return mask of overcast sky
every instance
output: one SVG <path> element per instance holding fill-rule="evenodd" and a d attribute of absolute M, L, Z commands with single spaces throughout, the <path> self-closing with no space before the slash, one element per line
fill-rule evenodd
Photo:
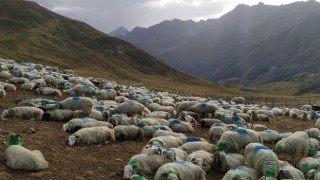
<path fill-rule="evenodd" d="M 117 28 L 123 26 L 129 30 L 132 30 L 135 26 L 148 27 L 166 20 L 171 20 L 175 18 L 183 20 L 187 20 L 192 19 L 196 21 L 214 18 L 218 18 L 222 15 L 232 10 L 236 5 L 240 4 L 255 5 L 261 2 L 272 5 L 278 5 L 291 3 L 298 0 L 228 0 L 32 0 L 49 9 L 50 10 L 62 15 L 85 22 L 102 31 L 108 33 Z"/>

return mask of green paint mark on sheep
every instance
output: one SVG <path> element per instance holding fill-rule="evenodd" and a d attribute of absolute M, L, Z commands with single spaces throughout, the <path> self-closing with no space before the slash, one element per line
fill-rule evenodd
<path fill-rule="evenodd" d="M 265 170 L 265 175 L 268 177 L 275 177 L 277 173 L 278 172 L 274 169 L 270 167 L 267 167 Z"/>
<path fill-rule="evenodd" d="M 312 147 L 311 146 L 308 150 L 308 154 L 312 156 L 313 156 L 318 152 L 316 148 Z"/>
<path fill-rule="evenodd" d="M 8 146 L 13 145 L 22 145 L 22 142 L 21 135 L 16 133 L 12 133 L 9 137 L 8 143 L 7 141 Z"/>
<path fill-rule="evenodd" d="M 138 166 L 139 165 L 139 161 L 137 159 L 133 159 L 129 161 L 128 164 L 132 166 Z"/>
<path fill-rule="evenodd" d="M 217 151 L 224 151 L 229 149 L 230 147 L 228 143 L 221 141 L 223 142 L 219 142 L 217 146 Z"/>
<path fill-rule="evenodd" d="M 170 168 L 166 169 L 165 169 L 163 173 L 164 174 L 175 174 L 175 173 L 174 169 Z"/>
<path fill-rule="evenodd" d="M 94 96 L 99 97 L 101 97 L 101 92 L 99 91 L 95 91 L 95 92 Z"/>
<path fill-rule="evenodd" d="M 278 154 L 282 152 L 283 152 L 283 146 L 281 145 L 276 145 L 274 151 Z"/>
<path fill-rule="evenodd" d="M 133 175 L 130 179 L 132 178 L 134 180 L 147 180 L 146 177 L 138 175 Z"/>
<path fill-rule="evenodd" d="M 236 175 L 235 173 L 235 178 L 238 179 L 244 179 L 248 176 L 245 174 L 241 173 L 237 173 Z"/>
<path fill-rule="evenodd" d="M 138 125 L 141 129 L 142 128 L 146 126 L 148 126 L 145 122 L 141 121 L 138 123 Z"/>
<path fill-rule="evenodd" d="M 9 108 L 8 111 L 9 116 L 13 116 L 14 114 L 14 110 L 11 108 Z"/>
<path fill-rule="evenodd" d="M 114 129 L 117 133 L 124 133 L 125 131 L 123 127 L 116 126 Z"/>

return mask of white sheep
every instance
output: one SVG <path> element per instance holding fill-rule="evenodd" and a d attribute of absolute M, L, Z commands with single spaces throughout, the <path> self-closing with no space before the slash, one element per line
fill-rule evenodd
<path fill-rule="evenodd" d="M 306 104 L 307 105 L 302 105 L 300 109 L 304 111 L 311 111 L 312 109 L 312 105 Z"/>
<path fill-rule="evenodd" d="M 209 139 L 212 143 L 217 144 L 217 143 L 220 139 L 222 134 L 226 131 L 228 130 L 225 124 L 223 123 L 214 123 L 209 130 Z"/>
<path fill-rule="evenodd" d="M 18 118 L 30 120 L 32 119 L 37 120 L 42 120 L 42 119 L 44 112 L 43 110 L 35 107 L 14 107 L 3 111 L 1 115 L 1 118 L 4 120 L 9 117 L 13 117 Z"/>
<path fill-rule="evenodd" d="M 43 120 L 51 120 L 55 121 L 66 122 L 72 119 L 77 117 L 77 112 L 71 110 L 63 109 L 55 109 L 53 110 L 52 110 L 44 112 L 43 116 Z"/>
<path fill-rule="evenodd" d="M 206 128 L 210 128 L 214 123 L 218 123 L 222 121 L 221 120 L 212 118 L 205 118 L 200 120 L 201 127 Z"/>
<path fill-rule="evenodd" d="M 72 119 L 65 124 L 63 124 L 63 131 L 74 132 L 82 128 L 91 127 L 105 126 L 109 128 L 113 128 L 113 125 L 107 122 L 95 120 L 96 119 L 86 118 L 74 118 L 76 119 Z"/>
<path fill-rule="evenodd" d="M 162 125 L 169 126 L 169 122 L 167 120 L 159 118 L 144 118 L 140 120 L 142 121 L 140 122 L 143 122 L 150 126 L 158 125 Z"/>
<path fill-rule="evenodd" d="M 62 108 L 73 110 L 81 110 L 84 112 L 82 113 L 88 114 L 90 113 L 93 106 L 93 100 L 91 98 L 85 97 L 69 97 L 64 100 L 60 102 L 58 102 L 59 106 Z"/>
<path fill-rule="evenodd" d="M 150 113 L 145 117 L 150 118 L 158 118 L 165 119 L 169 119 L 171 118 L 171 114 L 167 112 L 161 111 L 155 111 Z"/>
<path fill-rule="evenodd" d="M 297 162 L 296 167 L 298 169 L 304 173 L 306 175 L 310 170 L 314 169 L 318 169 L 320 166 L 320 160 L 318 159 L 316 159 L 312 157 L 305 157 L 301 159 Z"/>
<path fill-rule="evenodd" d="M 27 78 L 19 77 L 14 77 L 5 81 L 8 83 L 15 84 L 23 84 L 29 82 L 30 82 Z"/>
<path fill-rule="evenodd" d="M 259 131 L 258 134 L 260 134 L 262 137 L 264 143 L 272 143 L 276 142 L 280 140 L 280 135 L 277 131 L 269 129 L 264 131 Z"/>
<path fill-rule="evenodd" d="M 269 116 L 264 114 L 260 114 L 255 111 L 252 111 L 251 115 L 251 119 L 254 121 L 257 121 L 270 122 L 271 120 Z"/>
<path fill-rule="evenodd" d="M 144 110 L 144 105 L 142 105 L 142 104 L 132 100 L 128 100 L 118 105 L 118 106 L 111 110 L 113 114 L 114 113 L 123 113 L 129 116 L 132 116 L 136 114 L 141 115 L 143 115 L 142 114 Z"/>
<path fill-rule="evenodd" d="M 258 133 L 254 131 L 249 129 L 238 128 L 231 131 L 227 131 L 223 133 L 220 139 L 217 144 L 218 151 L 224 151 L 226 152 L 231 151 L 236 152 L 247 145 L 251 143 L 255 143 L 255 142 L 259 143 L 263 143 L 263 141 L 262 137 Z"/>
<path fill-rule="evenodd" d="M 223 123 L 228 124 L 235 124 L 239 126 L 242 125 L 246 125 L 247 122 L 242 118 L 238 116 L 233 116 L 226 114 L 222 114 L 218 113 L 217 116 L 217 118 L 223 122 Z"/>
<path fill-rule="evenodd" d="M 48 87 L 38 87 L 35 89 L 38 95 L 44 95 L 53 96 L 62 97 L 62 94 L 60 90 L 54 88 Z"/>
<path fill-rule="evenodd" d="M 237 166 L 233 167 L 226 173 L 222 179 L 223 180 L 238 180 L 242 179 L 251 180 L 255 180 L 260 179 L 261 175 L 259 172 L 254 169 L 244 166 Z"/>
<path fill-rule="evenodd" d="M 190 142 L 186 143 L 179 147 L 181 149 L 185 151 L 189 154 L 190 154 L 195 151 L 202 150 L 206 151 L 210 153 L 214 153 L 215 152 L 217 148 L 216 145 L 205 142 Z"/>
<path fill-rule="evenodd" d="M 235 97 L 231 99 L 231 103 L 238 104 L 245 104 L 245 98 L 243 97 Z"/>
<path fill-rule="evenodd" d="M 156 180 L 176 179 L 182 179 L 184 180 L 189 179 L 199 180 L 203 180 L 207 179 L 205 177 L 206 174 L 200 167 L 189 162 L 183 161 L 176 161 L 178 162 L 168 163 L 162 166 L 158 169 L 154 178 Z"/>
<path fill-rule="evenodd" d="M 138 174 L 139 175 L 145 175 L 154 174 L 158 169 L 160 167 L 165 164 L 170 162 L 171 161 L 164 156 L 156 154 L 150 155 L 150 156 L 146 154 L 138 154 L 131 157 L 128 163 L 124 168 L 124 172 L 123 179 L 127 179 L 134 175 Z"/>
<path fill-rule="evenodd" d="M 182 140 L 177 137 L 171 136 L 158 136 L 160 137 L 156 137 L 149 140 L 148 144 L 150 145 L 154 145 L 159 144 L 163 146 L 164 147 L 178 147 L 182 145 L 183 144 Z"/>
<path fill-rule="evenodd" d="M 310 129 L 306 129 L 305 131 L 308 135 L 309 138 L 315 138 L 320 140 L 320 130 L 317 128 L 308 128 Z"/>
<path fill-rule="evenodd" d="M 33 82 L 25 82 L 27 83 L 23 83 L 21 86 L 21 88 L 22 90 L 31 91 L 35 90 L 37 84 Z"/>
<path fill-rule="evenodd" d="M 306 179 L 315 180 L 320 180 L 320 171 L 318 170 L 312 169 L 310 170 L 309 170 L 306 177 L 308 178 Z"/>
<path fill-rule="evenodd" d="M 0 71 L 0 78 L 5 78 L 9 79 L 13 77 L 10 73 L 11 72 L 5 71 Z"/>
<path fill-rule="evenodd" d="M 6 97 L 6 91 L 4 89 L 0 89 L 0 98 Z"/>
<path fill-rule="evenodd" d="M 172 136 L 177 137 L 181 139 L 181 138 L 185 138 L 186 136 L 182 133 L 177 133 L 165 130 L 157 130 L 153 133 L 153 137 L 166 136 Z"/>
<path fill-rule="evenodd" d="M 114 142 L 116 141 L 115 136 L 115 131 L 105 126 L 101 126 L 103 127 L 89 127 L 81 129 L 76 132 L 70 136 L 69 135 L 68 141 L 68 145 L 73 146 L 71 145 L 78 144 L 82 144 L 99 143 L 106 142 L 104 143 Z"/>
<path fill-rule="evenodd" d="M 13 169 L 28 170 L 42 170 L 48 168 L 48 163 L 44 158 L 43 154 L 38 150 L 34 150 L 32 151 L 21 146 L 22 144 L 22 138 L 20 134 L 12 133 L 9 137 L 7 144 L 8 147 L 6 148 L 5 153 L 5 159 L 7 160 L 6 165 L 11 168 Z"/>
<path fill-rule="evenodd" d="M 245 147 L 244 156 L 248 165 L 248 167 L 255 169 L 261 173 L 267 178 L 273 179 L 277 179 L 276 178 L 279 172 L 279 169 L 280 165 L 279 160 L 275 153 L 267 147 L 259 143 L 250 143 Z"/>
<path fill-rule="evenodd" d="M 185 122 L 193 123 L 197 125 L 198 124 L 196 120 L 192 116 L 188 115 L 186 111 L 182 111 L 180 114 L 180 115 L 177 119 L 181 120 L 182 121 L 187 121 Z"/>
<path fill-rule="evenodd" d="M 95 97 L 99 100 L 114 100 L 117 94 L 117 92 L 113 89 L 102 89 L 104 90 L 96 91 L 95 93 Z"/>
<path fill-rule="evenodd" d="M 213 161 L 213 154 L 206 151 L 201 150 L 193 152 L 187 156 L 187 161 L 191 162 L 196 165 L 202 168 L 205 172 L 209 172 L 211 169 L 211 165 Z"/>
<path fill-rule="evenodd" d="M 194 132 L 194 130 L 191 124 L 192 123 L 182 121 L 177 119 L 170 119 L 168 120 L 169 122 L 169 126 L 173 131 L 177 132 L 186 133 L 190 132 Z"/>
<path fill-rule="evenodd" d="M 297 131 L 288 137 L 277 142 L 277 143 L 274 150 L 278 155 L 283 154 L 288 155 L 289 157 L 288 161 L 292 164 L 294 165 L 296 163 L 296 159 L 300 158 L 299 156 L 305 157 L 307 156 L 309 147 L 308 142 L 308 134 L 302 131 Z"/>
<path fill-rule="evenodd" d="M 231 168 L 237 166 L 245 165 L 246 162 L 244 157 L 240 154 L 230 153 L 226 153 L 223 151 L 217 151 L 213 154 L 212 169 L 216 172 L 220 173 L 224 173 L 226 172 Z"/>
<path fill-rule="evenodd" d="M 114 129 L 116 134 L 116 138 L 122 141 L 124 141 L 126 139 L 136 139 L 138 143 L 139 142 L 143 141 L 144 135 L 144 133 L 142 129 L 134 125 L 119 125 L 112 128 Z"/>
<path fill-rule="evenodd" d="M 248 122 L 247 126 L 248 128 L 253 130 L 256 131 L 265 131 L 269 129 L 269 128 L 264 125 L 260 124 L 249 124 Z"/>
<path fill-rule="evenodd" d="M 16 91 L 16 87 L 12 84 L 8 83 L 5 83 L 1 82 L 0 84 L 2 84 L 4 88 L 2 88 L 8 92 L 12 92 Z"/>
<path fill-rule="evenodd" d="M 298 169 L 294 167 L 289 163 L 285 161 L 279 161 L 280 163 L 278 178 L 279 179 L 305 179 L 303 172 L 302 172 Z"/>

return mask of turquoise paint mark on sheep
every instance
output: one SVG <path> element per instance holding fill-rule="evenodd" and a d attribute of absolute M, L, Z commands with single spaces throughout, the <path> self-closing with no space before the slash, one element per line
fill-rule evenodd
<path fill-rule="evenodd" d="M 185 140 L 185 142 L 194 142 L 201 141 L 201 138 L 197 137 L 186 137 Z"/>
<path fill-rule="evenodd" d="M 176 161 L 175 163 L 186 166 L 186 165 L 190 164 L 190 162 L 184 161 Z"/>
<path fill-rule="evenodd" d="M 241 128 L 237 128 L 233 130 L 231 130 L 238 133 L 242 135 L 247 135 L 248 134 L 247 130 Z"/>
<path fill-rule="evenodd" d="M 171 125 L 175 126 L 176 125 L 181 124 L 181 121 L 176 119 L 174 119 L 171 121 Z"/>
<path fill-rule="evenodd" d="M 132 101 L 127 101 L 127 105 L 129 106 L 133 106 L 134 104 L 134 102 Z"/>
<path fill-rule="evenodd" d="M 235 170 L 239 170 L 242 171 L 246 169 L 246 167 L 244 166 L 235 166 L 231 168 L 230 169 L 230 170 L 235 171 Z"/>
<path fill-rule="evenodd" d="M 83 124 L 88 123 L 89 122 L 89 118 L 85 117 L 86 118 L 80 118 Z"/>
<path fill-rule="evenodd" d="M 225 126 L 224 123 L 215 123 L 211 126 L 218 127 L 224 127 Z"/>
<path fill-rule="evenodd" d="M 269 150 L 269 148 L 263 145 L 259 145 L 255 147 L 254 147 L 252 151 L 253 151 L 254 154 L 258 153 L 260 150 Z"/>
<path fill-rule="evenodd" d="M 76 97 L 72 97 L 72 101 L 78 101 L 82 98 L 78 96 Z"/>

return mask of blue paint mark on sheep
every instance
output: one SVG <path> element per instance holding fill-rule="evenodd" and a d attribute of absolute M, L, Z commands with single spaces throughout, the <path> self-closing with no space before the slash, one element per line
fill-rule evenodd
<path fill-rule="evenodd" d="M 224 127 L 224 123 L 215 123 L 211 126 L 218 127 Z"/>
<path fill-rule="evenodd" d="M 79 101 L 81 97 L 72 97 L 72 101 Z"/>
<path fill-rule="evenodd" d="M 231 131 L 233 131 L 243 135 L 247 135 L 248 134 L 247 130 L 241 128 L 237 128 L 233 130 Z"/>
<path fill-rule="evenodd" d="M 261 150 L 269 150 L 269 148 L 263 145 L 259 145 L 255 147 L 254 147 L 252 151 L 255 155 L 257 153 Z"/>
<path fill-rule="evenodd" d="M 41 105 L 45 105 L 50 103 L 50 101 L 46 99 L 41 99 L 40 101 Z"/>
<path fill-rule="evenodd" d="M 246 169 L 246 167 L 244 166 L 235 166 L 231 168 L 230 169 L 230 170 L 235 171 L 235 170 L 239 170 L 242 171 Z"/>
<path fill-rule="evenodd" d="M 194 142 L 201 141 L 201 138 L 197 137 L 186 137 L 185 140 L 185 142 Z"/>
<path fill-rule="evenodd" d="M 79 118 L 81 119 L 83 124 L 88 123 L 89 119 L 87 118 Z"/>
<path fill-rule="evenodd" d="M 127 101 L 127 105 L 129 106 L 133 106 L 134 104 L 134 102 L 132 101 Z"/>
<path fill-rule="evenodd" d="M 96 108 L 95 109 L 98 111 L 103 111 L 104 110 L 104 106 L 99 105 L 101 106 L 98 105 L 94 107 Z"/>
<path fill-rule="evenodd" d="M 176 119 L 174 119 L 171 121 L 171 125 L 175 126 L 176 125 L 181 124 L 181 121 Z"/>
<path fill-rule="evenodd" d="M 184 161 L 176 161 L 175 163 L 186 166 L 186 165 L 190 164 L 190 162 Z"/>
<path fill-rule="evenodd" d="M 240 117 L 236 116 L 232 116 L 232 121 L 239 121 L 240 119 Z"/>
<path fill-rule="evenodd" d="M 204 103 L 200 104 L 201 109 L 202 108 L 205 108 L 209 106 L 205 103 Z"/>
<path fill-rule="evenodd" d="M 166 130 L 168 129 L 164 126 L 159 126 L 160 130 Z"/>

